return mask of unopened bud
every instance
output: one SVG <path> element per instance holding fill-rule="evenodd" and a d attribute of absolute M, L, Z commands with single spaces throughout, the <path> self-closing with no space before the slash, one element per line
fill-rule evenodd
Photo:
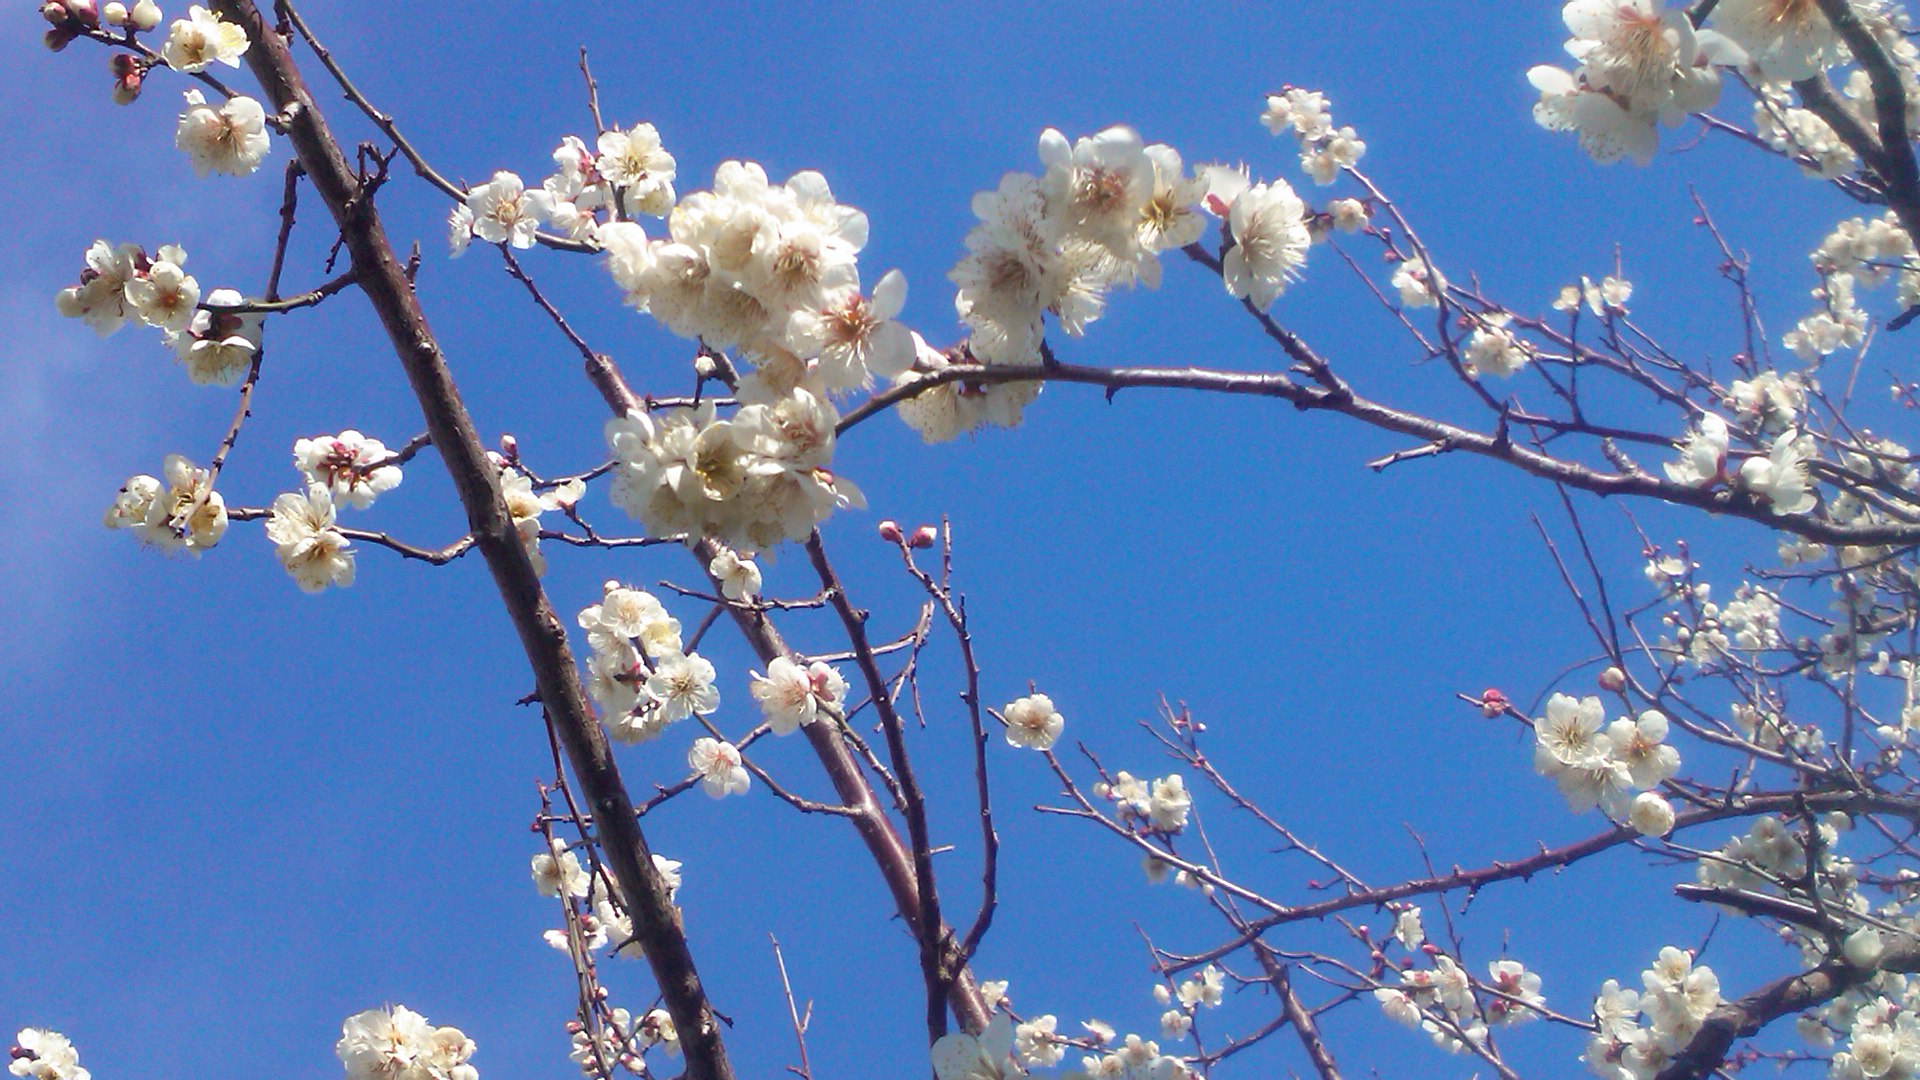
<path fill-rule="evenodd" d="M 60 25 L 49 29 L 43 36 L 43 44 L 51 51 L 58 52 L 64 50 L 78 35 L 78 31 L 69 25 Z"/>
<path fill-rule="evenodd" d="M 1609 666 L 1600 673 L 1598 680 L 1599 685 L 1602 689 L 1612 693 L 1617 693 L 1624 689 L 1626 682 L 1625 673 L 1618 666 Z"/>
<path fill-rule="evenodd" d="M 1481 708 L 1483 715 L 1488 718 L 1494 718 L 1503 714 L 1511 706 L 1504 693 L 1496 688 L 1488 688 L 1483 693 L 1480 700 Z"/>
<path fill-rule="evenodd" d="M 908 541 L 908 546 L 917 549 L 930 548 L 935 542 L 938 536 L 938 531 L 934 526 L 924 525 L 916 529 Z"/>
<path fill-rule="evenodd" d="M 117 2 L 111 2 L 102 7 L 102 18 L 108 25 L 121 26 L 125 24 L 129 14 L 125 4 Z"/>
<path fill-rule="evenodd" d="M 57 0 L 48 0 L 40 9 L 43 17 L 48 23 L 54 26 L 63 26 L 68 20 L 69 15 L 65 4 Z"/>
<path fill-rule="evenodd" d="M 569 1034 L 577 1034 L 584 1031 L 584 1024 L 577 1020 L 569 1020 L 566 1025 L 566 1029 Z"/>
<path fill-rule="evenodd" d="M 518 458 L 517 440 L 510 434 L 502 434 L 500 441 L 501 451 L 508 462 L 517 462 Z"/>
<path fill-rule="evenodd" d="M 887 519 L 880 522 L 877 529 L 880 538 L 890 543 L 901 543 L 903 536 L 900 527 L 896 521 Z"/>
<path fill-rule="evenodd" d="M 116 78 L 111 93 L 112 99 L 116 104 L 127 105 L 136 100 L 140 94 L 144 77 L 136 71 Z"/>
<path fill-rule="evenodd" d="M 65 6 L 72 18 L 87 26 L 98 26 L 100 19 L 100 13 L 94 0 L 65 0 Z"/>
<path fill-rule="evenodd" d="M 129 13 L 129 22 L 138 31 L 151 31 L 162 21 L 162 14 L 155 0 L 138 0 Z"/>

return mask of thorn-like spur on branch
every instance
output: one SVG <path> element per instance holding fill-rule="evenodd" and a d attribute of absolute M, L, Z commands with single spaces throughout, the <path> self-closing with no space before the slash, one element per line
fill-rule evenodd
<path fill-rule="evenodd" d="M 561 621 L 541 586 L 500 492 L 499 479 L 457 390 L 440 348 L 372 201 L 315 103 L 284 39 L 252 0 L 214 0 L 219 14 L 243 28 L 252 44 L 244 58 L 274 108 L 291 117 L 286 137 L 335 222 L 359 285 L 382 322 L 421 407 L 432 442 L 448 470 L 465 509 L 474 545 L 485 559 L 535 675 L 539 699 L 565 749 L 579 789 L 595 819 L 608 865 L 679 1035 L 689 1080 L 730 1080 L 734 1074 L 721 1041 L 718 1021 L 702 986 L 676 909 L 654 864 L 605 735 L 589 703 Z M 289 24 L 302 26 L 291 4 L 282 0 L 277 9 Z"/>

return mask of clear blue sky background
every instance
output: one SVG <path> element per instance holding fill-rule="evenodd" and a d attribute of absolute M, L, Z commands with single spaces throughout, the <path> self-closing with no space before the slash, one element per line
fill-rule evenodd
<path fill-rule="evenodd" d="M 233 411 L 232 393 L 192 386 L 148 330 L 101 340 L 51 307 L 92 239 L 185 244 L 202 285 L 261 288 L 287 146 L 254 178 L 195 181 L 171 139 L 180 83 L 161 74 L 133 108 L 110 106 L 104 49 L 46 54 L 28 4 L 0 38 L 0 142 L 15 224 L 0 251 L 7 574 L 0 576 L 0 763 L 0 1024 L 64 1029 L 100 1077 L 331 1076 L 340 1018 L 390 1000 L 467 1030 L 491 1079 L 565 1076 L 571 976 L 538 935 L 557 915 L 526 880 L 535 787 L 548 757 L 518 649 L 478 559 L 435 570 L 364 551 L 355 587 L 313 599 L 297 592 L 252 524 L 200 561 L 167 560 L 98 525 L 116 486 L 178 450 L 204 463 Z M 446 173 L 475 181 L 502 167 L 538 179 L 559 136 L 589 128 L 574 53 L 590 44 L 609 122 L 655 122 L 693 191 L 728 157 L 761 160 L 776 177 L 815 167 L 873 220 L 867 275 L 899 265 L 913 286 L 906 318 L 938 344 L 956 338 L 949 283 L 974 192 L 1035 164 L 1034 139 L 1048 125 L 1078 136 L 1121 121 L 1197 160 L 1238 160 L 1301 185 L 1293 148 L 1257 125 L 1262 94 L 1287 82 L 1323 89 L 1370 145 L 1365 165 L 1414 218 L 1447 270 L 1537 309 L 1567 280 L 1609 271 L 1619 240 L 1641 320 L 1689 357 L 1723 357 L 1737 345 L 1732 305 L 1686 196 L 1691 183 L 1756 261 L 1774 333 L 1803 313 L 1807 251 L 1850 207 L 1785 166 L 1713 141 L 1644 170 L 1599 168 L 1530 121 L 1526 67 L 1560 58 L 1558 4 L 1442 9 L 1372 0 L 1188 8 L 1127 4 L 700 5 L 487 3 L 310 3 L 304 10 L 344 63 Z M 907 625 L 915 600 L 871 535 L 880 516 L 912 524 L 952 514 L 990 701 L 1011 700 L 1033 679 L 1110 765 L 1153 774 L 1168 767 L 1136 728 L 1164 692 L 1211 724 L 1212 751 L 1253 796 L 1370 877 L 1386 880 L 1419 867 L 1402 821 L 1419 825 L 1440 863 L 1478 863 L 1590 832 L 1531 771 L 1525 741 L 1451 701 L 1492 684 L 1525 701 L 1588 648 L 1528 514 L 1565 533 L 1552 492 L 1471 460 L 1422 461 L 1375 477 L 1361 463 L 1402 444 L 1352 424 L 1254 401 L 1050 388 L 1021 429 L 930 449 L 890 417 L 859 429 L 838 459 L 873 502 L 826 529 L 851 588 L 887 634 Z M 813 1000 L 815 1076 L 914 1075 L 925 1067 L 919 976 L 863 852 L 840 823 L 802 818 L 760 791 L 716 805 L 696 795 L 648 819 L 656 848 L 686 862 L 686 922 L 743 1075 L 771 1076 L 793 1058 L 766 933 L 783 940 L 797 993 Z M 1018 811 L 1053 796 L 1039 758 L 995 746 L 1007 848 L 1001 915 L 976 969 L 1012 980 L 1019 1009 L 1157 1029 L 1136 921 L 1167 947 L 1203 947 L 1219 930 L 1190 894 L 1145 888 L 1132 854 L 1090 829 Z M 542 472 L 575 471 L 601 460 L 600 409 L 571 354 L 481 247 L 457 263 L 443 259 L 443 200 L 403 181 L 381 193 L 390 231 L 425 247 L 420 289 L 483 433 L 514 432 Z M 1502 947 L 1544 972 L 1549 1003 L 1579 1015 L 1605 977 L 1632 982 L 1661 944 L 1698 942 L 1710 920 L 1659 898 L 1676 873 L 1630 856 L 1479 900 L 1466 926 L 1476 969 Z M 255 416 L 222 483 L 229 502 L 261 506 L 292 485 L 291 440 L 352 425 L 396 444 L 423 426 L 370 312 L 352 295 L 273 328 Z M 1055 343 L 1075 362 L 1277 367 L 1269 345 L 1204 274 L 1174 258 L 1159 293 L 1121 294 L 1085 340 Z M 1469 403 L 1413 355 L 1351 274 L 1323 247 L 1275 312 L 1374 394 L 1459 416 Z M 544 252 L 529 265 L 643 390 L 684 387 L 687 347 L 626 310 L 589 260 Z M 933 789 L 949 905 L 967 914 L 975 886 L 964 740 L 945 682 L 917 752 Z M 1328 1021 L 1355 1072 L 1466 1077 L 1474 1063 L 1440 1059 L 1417 1034 L 1381 1030 L 1370 1005 Z M 683 554 L 550 552 L 549 590 L 567 612 L 592 601 L 602 578 L 689 580 Z M 433 544 L 458 536 L 461 515 L 430 453 L 364 522 Z M 1205 794 L 1231 872 L 1295 898 L 1307 870 L 1270 857 Z M 1637 544 L 1615 507 L 1585 502 L 1616 585 L 1639 600 Z M 746 650 L 724 629 L 704 649 L 722 669 L 723 726 L 750 727 Z M 635 788 L 683 776 L 687 730 L 620 756 Z M 1545 1076 L 1575 1073 L 1578 1040 L 1538 1027 L 1505 1042 Z M 1731 991 L 1785 968 L 1786 957 L 1716 945 L 1710 956 Z M 309 200 L 286 284 L 316 284 L 327 234 Z M 762 762 L 802 792 L 825 791 L 798 739 L 765 748 Z M 1272 1015 L 1249 994 L 1205 1020 L 1216 1039 Z M 802 558 L 767 566 L 772 592 L 812 592 Z M 830 626 L 794 619 L 799 648 L 833 649 Z M 644 977 L 610 971 L 617 996 L 644 1009 Z M 1641 507 L 1651 532 L 1670 539 L 1678 519 Z M 1300 1064 L 1290 1044 L 1246 1072 Z M 1752 530 L 1690 530 L 1751 545 Z M 369 134 L 336 103 L 336 131 Z"/>

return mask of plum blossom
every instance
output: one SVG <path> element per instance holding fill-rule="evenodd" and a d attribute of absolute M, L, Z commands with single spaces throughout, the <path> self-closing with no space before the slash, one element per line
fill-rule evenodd
<path fill-rule="evenodd" d="M 1817 504 L 1811 487 L 1807 464 L 1815 455 L 1809 441 L 1795 432 L 1787 431 L 1777 436 L 1767 457 L 1752 457 L 1743 462 L 1739 474 L 1741 486 L 1766 500 L 1775 512 L 1783 514 L 1804 514 Z"/>
<path fill-rule="evenodd" d="M 546 190 L 527 191 L 519 175 L 504 170 L 495 173 L 490 181 L 469 190 L 464 203 L 473 217 L 472 234 L 484 242 L 498 244 L 504 243 L 523 250 L 534 245 L 539 224 L 551 215 L 554 200 Z"/>
<path fill-rule="evenodd" d="M 228 516 L 222 495 L 212 489 L 210 472 L 196 467 L 188 459 L 178 454 L 165 457 L 161 479 L 143 475 L 129 478 L 104 519 L 107 527 L 133 530 L 142 541 L 169 553 L 184 551 L 196 555 L 217 544 L 228 527 Z"/>
<path fill-rule="evenodd" d="M 599 135 L 594 166 L 605 181 L 619 190 L 623 209 L 630 215 L 664 216 L 672 207 L 676 198 L 673 183 L 676 173 L 675 158 L 664 149 L 657 129 L 651 123 L 641 123 L 626 131 L 609 130 Z"/>
<path fill-rule="evenodd" d="M 716 799 L 735 794 L 744 794 L 751 786 L 751 775 L 744 766 L 739 750 L 731 744 L 708 737 L 702 737 L 694 741 L 688 753 L 688 763 L 700 777 L 703 789 L 711 797 Z"/>
<path fill-rule="evenodd" d="M 342 1036 L 334 1048 L 345 1069 L 348 1080 L 477 1080 L 478 1072 L 468 1061 L 474 1052 L 474 1043 L 455 1027 L 433 1027 L 424 1017 L 401 1005 L 385 1009 L 372 1009 L 347 1018 L 342 1025 Z"/>
<path fill-rule="evenodd" d="M 141 248 L 133 244 L 112 245 L 100 238 L 88 248 L 79 284 L 62 290 L 56 296 L 56 309 L 65 317 L 80 318 L 100 336 L 105 337 L 118 330 L 133 311 L 127 295 L 127 287 L 138 277 L 145 255 Z"/>
<path fill-rule="evenodd" d="M 1679 447 L 1680 457 L 1678 461 L 1664 463 L 1663 467 L 1669 479 L 1675 483 L 1692 487 L 1709 487 L 1723 479 L 1729 442 L 1729 431 L 1726 422 L 1716 414 L 1708 413 L 1701 416 L 1696 427 L 1690 431 Z"/>
<path fill-rule="evenodd" d="M 976 1036 L 962 1032 L 949 1033 L 936 1041 L 930 1049 L 936 1080 L 1009 1080 L 1022 1074 L 1012 1059 L 1015 1037 L 1013 1022 L 1005 1013 L 995 1013 L 985 1029 Z"/>
<path fill-rule="evenodd" d="M 764 717 L 775 734 L 786 735 L 842 707 L 848 687 L 844 678 L 831 666 L 817 660 L 804 665 L 791 658 L 782 656 L 771 661 L 764 676 L 754 672 L 749 691 L 760 706 Z"/>
<path fill-rule="evenodd" d="M 590 875 L 583 868 L 577 856 L 567 848 L 566 843 L 557 837 L 551 839 L 548 851 L 535 855 L 530 863 L 533 882 L 541 895 L 552 897 L 564 895 L 576 898 L 587 897 L 590 887 Z"/>
<path fill-rule="evenodd" d="M 189 7 L 188 18 L 174 21 L 169 28 L 168 37 L 161 49 L 161 56 L 170 68 L 184 74 L 199 73 L 215 62 L 238 68 L 240 56 L 246 52 L 250 44 L 243 28 L 223 20 L 218 15 L 199 5 Z"/>
<path fill-rule="evenodd" d="M 1250 187 L 1234 200 L 1227 219 L 1234 244 L 1222 257 L 1222 278 L 1229 295 L 1250 300 L 1256 307 L 1265 308 L 1276 299 L 1299 272 L 1311 243 L 1302 200 L 1284 180 Z"/>
<path fill-rule="evenodd" d="M 284 493 L 276 498 L 265 532 L 275 545 L 276 556 L 303 591 L 316 594 L 329 586 L 345 587 L 352 584 L 355 574 L 354 552 L 350 550 L 350 542 L 335 526 L 335 510 L 333 500 L 327 489 L 319 484 L 309 484 L 304 491 Z"/>
<path fill-rule="evenodd" d="M 390 462 L 394 455 L 381 441 L 347 428 L 337 434 L 298 439 L 293 446 L 294 466 L 313 482 L 324 485 L 335 499 L 360 510 L 371 506 L 377 496 L 398 486 L 402 479 L 401 467 Z"/>
<path fill-rule="evenodd" d="M 1723 0 L 1712 12 L 1712 26 L 1744 51 L 1766 79 L 1787 82 L 1809 79 L 1846 58 L 1845 47 L 1816 0 Z"/>
<path fill-rule="evenodd" d="M 46 1029 L 28 1027 L 19 1031 L 15 1038 L 16 1054 L 9 1063 L 9 1075 L 35 1080 L 90 1080 L 90 1072 L 79 1065 L 78 1051 L 65 1035 Z"/>
<path fill-rule="evenodd" d="M 669 723 L 694 715 L 709 715 L 718 708 L 720 697 L 714 682 L 716 673 L 712 663 L 697 654 L 672 654 L 658 660 L 645 683 L 646 694 L 657 704 L 658 722 Z"/>
<path fill-rule="evenodd" d="M 175 134 L 175 146 L 187 153 L 197 177 L 216 172 L 239 176 L 254 173 L 270 149 L 271 141 L 266 128 L 266 112 L 257 100 L 244 96 L 235 96 L 217 109 L 207 104 L 204 95 L 198 89 L 185 91 L 186 110 L 180 115 Z"/>
<path fill-rule="evenodd" d="M 1049 697 L 1043 694 L 1034 694 L 1016 700 L 1003 708 L 1002 713 L 1006 721 L 1005 737 L 1009 745 L 1022 746 L 1044 751 L 1052 747 L 1064 725 L 1064 720 Z"/>
<path fill-rule="evenodd" d="M 743 601 L 759 593 L 762 583 L 762 575 L 754 561 L 723 545 L 718 545 L 714 556 L 709 563 L 708 572 L 720 585 L 723 596 L 729 600 Z"/>

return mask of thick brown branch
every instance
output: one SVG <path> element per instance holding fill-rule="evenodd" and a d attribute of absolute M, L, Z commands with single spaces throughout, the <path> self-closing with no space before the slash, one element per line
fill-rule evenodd
<path fill-rule="evenodd" d="M 287 133 L 302 166 L 337 224 L 361 288 L 379 316 L 419 402 L 434 446 L 447 467 L 467 514 L 472 536 L 488 565 L 535 676 L 540 701 L 565 748 L 579 786 L 591 808 L 613 876 L 679 1033 L 689 1076 L 698 1080 L 730 1080 L 733 1074 L 673 903 L 653 862 L 605 736 L 587 701 L 562 623 L 545 594 L 501 496 L 497 473 L 463 404 L 440 349 L 375 208 L 325 122 L 283 39 L 252 0 L 215 0 L 220 14 L 244 28 L 252 44 L 245 59 L 275 109 L 291 118 Z M 290 3 L 279 9 L 293 20 Z"/>

